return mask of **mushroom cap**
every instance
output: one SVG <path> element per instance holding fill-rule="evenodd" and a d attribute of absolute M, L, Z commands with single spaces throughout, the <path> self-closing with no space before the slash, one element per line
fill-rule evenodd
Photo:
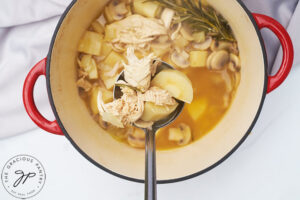
<path fill-rule="evenodd" d="M 172 62 L 173 62 L 179 67 L 184 68 L 188 67 L 190 63 L 189 62 L 189 54 L 183 50 L 182 51 L 178 51 L 176 50 L 172 52 L 171 57 Z"/>
<path fill-rule="evenodd" d="M 116 20 L 120 20 L 124 18 L 126 13 L 129 11 L 127 10 L 125 2 L 122 2 L 118 0 L 113 0 L 109 5 L 108 7 L 113 19 Z"/>
<path fill-rule="evenodd" d="M 233 72 L 237 72 L 240 71 L 240 60 L 238 56 L 232 53 L 230 55 L 230 60 L 228 66 L 229 70 Z"/>
<path fill-rule="evenodd" d="M 216 70 L 220 70 L 222 69 L 228 64 L 229 60 L 229 53 L 227 51 L 223 50 L 213 52 L 208 58 L 207 61 L 207 67 L 210 69 Z"/>
<path fill-rule="evenodd" d="M 211 36 L 207 36 L 209 37 L 206 37 L 205 41 L 204 41 L 200 43 L 195 43 L 193 44 L 193 48 L 197 49 L 198 50 L 207 50 L 211 45 L 212 41 L 213 41 Z"/>

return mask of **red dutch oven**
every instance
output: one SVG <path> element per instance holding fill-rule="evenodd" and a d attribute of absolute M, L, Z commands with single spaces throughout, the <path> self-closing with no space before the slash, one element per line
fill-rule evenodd
<path fill-rule="evenodd" d="M 227 19 L 237 39 L 241 61 L 241 81 L 231 106 L 224 117 L 212 131 L 201 139 L 181 148 L 157 152 L 157 177 L 159 183 L 167 183 L 184 180 L 206 172 L 221 163 L 235 151 L 247 137 L 254 125 L 260 113 L 266 94 L 277 88 L 286 78 L 291 70 L 293 59 L 293 48 L 291 40 L 286 30 L 275 20 L 267 16 L 250 12 L 240 0 L 209 0 L 210 4 Z M 29 116 L 39 127 L 51 133 L 59 135 L 65 135 L 76 149 L 86 158 L 98 167 L 119 177 L 138 182 L 143 182 L 144 176 L 144 151 L 132 148 L 115 140 L 100 127 L 92 118 L 83 101 L 79 96 L 76 84 L 76 61 L 78 41 L 89 25 L 101 12 L 108 0 L 78 0 L 72 2 L 61 17 L 53 36 L 48 56 L 35 65 L 29 73 L 24 83 L 23 94 L 24 105 Z M 267 76 L 267 59 L 263 40 L 260 32 L 261 28 L 267 28 L 274 32 L 279 39 L 283 50 L 282 64 L 278 72 L 273 76 Z M 49 121 L 42 116 L 35 105 L 33 94 L 34 87 L 37 78 L 42 75 L 46 76 L 47 88 L 50 104 L 56 118 L 56 121 Z"/>

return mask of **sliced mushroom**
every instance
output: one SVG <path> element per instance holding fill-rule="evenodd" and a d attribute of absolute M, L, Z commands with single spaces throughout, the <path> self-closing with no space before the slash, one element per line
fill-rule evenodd
<path fill-rule="evenodd" d="M 229 60 L 229 54 L 228 52 L 224 50 L 222 50 L 214 52 L 208 57 L 207 62 L 207 67 L 210 69 L 216 70 L 220 70 L 222 69 L 228 64 Z"/>
<path fill-rule="evenodd" d="M 185 51 L 184 50 L 180 51 L 175 50 L 171 55 L 171 61 L 179 67 L 183 68 L 187 68 L 188 67 L 190 63 L 189 62 L 189 54 Z"/>
<path fill-rule="evenodd" d="M 208 36 L 204 42 L 199 43 L 195 43 L 193 44 L 193 48 L 197 49 L 198 50 L 207 50 L 211 45 L 212 41 L 213 41 L 211 36 Z"/>
<path fill-rule="evenodd" d="M 227 50 L 229 50 L 233 48 L 233 43 L 227 42 L 225 41 L 213 40 L 211 44 L 211 46 L 210 46 L 212 51 Z"/>
<path fill-rule="evenodd" d="M 180 32 L 185 39 L 189 41 L 193 41 L 194 39 L 194 37 L 193 37 L 190 29 L 185 25 L 184 24 L 180 30 Z"/>
<path fill-rule="evenodd" d="M 171 141 L 175 141 L 178 145 L 182 146 L 188 144 L 192 139 L 192 135 L 190 127 L 184 123 L 180 123 L 177 128 L 170 128 L 169 130 L 169 134 L 168 139 Z"/>
<path fill-rule="evenodd" d="M 182 25 L 181 23 L 176 23 L 178 24 L 174 24 L 171 29 L 171 33 L 170 36 L 171 40 L 175 40 L 177 37 L 181 29 Z"/>
<path fill-rule="evenodd" d="M 150 43 L 151 48 L 153 51 L 155 55 L 155 56 L 159 57 L 162 56 L 168 52 L 170 48 L 171 44 L 171 43 L 168 36 L 167 35 L 164 35 L 160 36 L 155 40 Z"/>
<path fill-rule="evenodd" d="M 153 122 L 148 122 L 141 120 L 139 120 L 135 122 L 134 125 L 138 127 L 143 128 L 151 129 L 153 124 Z"/>
<path fill-rule="evenodd" d="M 165 8 L 162 13 L 161 15 L 161 19 L 163 22 L 165 27 L 168 28 L 170 27 L 173 17 L 175 13 L 175 11 L 171 9 L 167 8 Z"/>
<path fill-rule="evenodd" d="M 128 11 L 126 6 L 125 2 L 121 2 L 118 0 L 114 0 L 109 4 L 108 8 L 112 16 L 110 16 L 114 19 L 112 20 L 119 20 L 123 19 Z"/>
<path fill-rule="evenodd" d="M 240 60 L 238 56 L 234 54 L 231 53 L 230 55 L 230 59 L 228 67 L 230 71 L 235 72 L 239 72 L 240 70 Z"/>
<path fill-rule="evenodd" d="M 134 128 L 131 132 L 129 132 L 127 140 L 130 146 L 131 145 L 132 147 L 139 148 L 144 148 L 145 144 L 145 134 L 143 130 L 138 128 Z"/>
<path fill-rule="evenodd" d="M 235 84 L 235 88 L 237 88 L 240 82 L 241 78 L 241 73 L 240 72 L 236 72 L 235 75 L 234 80 Z"/>

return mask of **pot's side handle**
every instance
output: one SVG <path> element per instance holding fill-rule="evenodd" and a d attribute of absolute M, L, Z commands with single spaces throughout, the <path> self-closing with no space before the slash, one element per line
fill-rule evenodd
<path fill-rule="evenodd" d="M 282 84 L 282 83 L 287 77 L 292 67 L 294 55 L 293 45 L 291 39 L 289 35 L 285 29 L 279 22 L 272 18 L 265 15 L 253 13 L 253 16 L 256 21 L 257 24 L 260 29 L 265 28 L 267 28 L 271 30 L 278 38 L 279 39 L 282 46 L 283 52 L 283 58 L 280 69 L 278 71 L 274 76 L 269 76 L 268 79 L 268 84 L 267 91 L 268 93 L 272 91 Z"/>
<path fill-rule="evenodd" d="M 25 80 L 23 90 L 23 102 L 26 110 L 29 116 L 34 122 L 37 125 L 41 128 L 51 133 L 59 135 L 63 135 L 63 133 L 60 128 L 57 122 L 58 121 L 50 121 L 46 119 L 41 115 L 36 106 L 34 100 L 33 94 L 34 86 L 39 76 L 44 75 L 46 75 L 46 58 L 44 58 L 44 59 L 37 63 L 31 70 L 28 74 Z"/>

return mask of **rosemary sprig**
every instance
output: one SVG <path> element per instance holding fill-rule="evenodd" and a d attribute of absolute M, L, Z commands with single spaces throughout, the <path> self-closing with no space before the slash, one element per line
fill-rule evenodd
<path fill-rule="evenodd" d="M 205 31 L 209 35 L 220 40 L 224 40 L 232 42 L 236 41 L 233 34 L 232 30 L 229 25 L 227 21 L 210 6 L 203 6 L 200 0 L 145 0 L 154 2 L 152 1 L 159 3 L 162 7 L 166 7 L 174 10 L 179 17 L 180 17 L 180 21 L 186 23 L 192 30 L 197 31 Z"/>

